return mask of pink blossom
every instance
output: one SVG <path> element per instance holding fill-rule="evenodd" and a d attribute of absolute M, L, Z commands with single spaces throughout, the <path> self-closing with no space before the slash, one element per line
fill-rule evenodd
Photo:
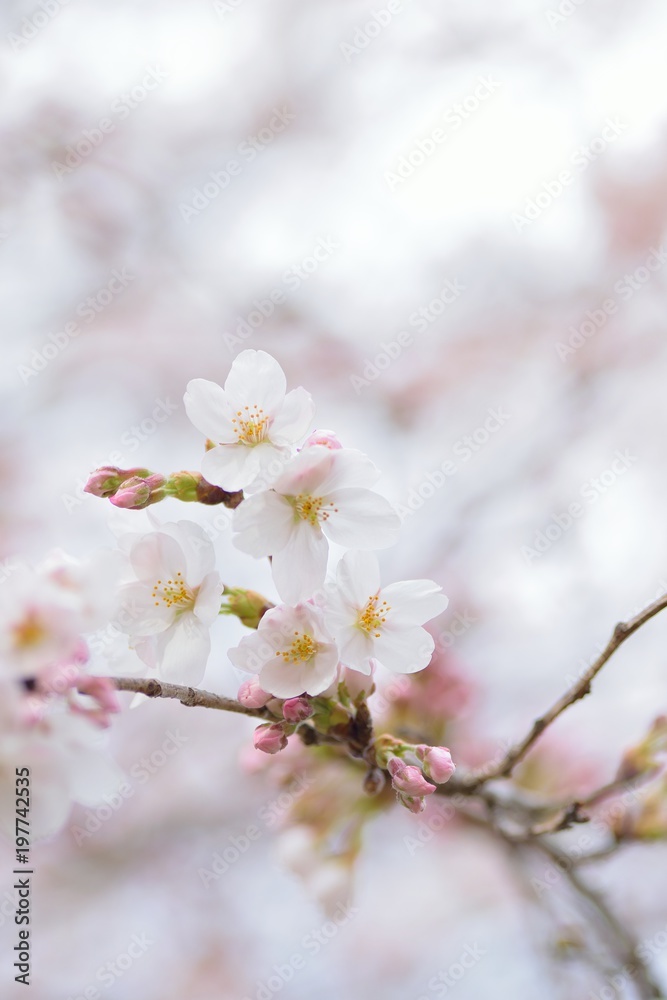
<path fill-rule="evenodd" d="M 258 677 L 254 676 L 242 683 L 239 689 L 237 697 L 238 701 L 247 708 L 255 709 L 264 707 L 272 698 L 272 695 L 264 691 L 261 687 L 259 683 Z"/>
<path fill-rule="evenodd" d="M 420 769 L 415 766 L 406 764 L 398 758 L 394 757 L 388 763 L 388 770 L 391 775 L 393 787 L 398 791 L 410 796 L 423 796 L 434 793 L 437 787 L 425 779 Z"/>
<path fill-rule="evenodd" d="M 284 719 L 291 723 L 298 723 L 312 717 L 314 710 L 312 704 L 306 697 L 297 697 L 286 700 L 282 705 Z"/>

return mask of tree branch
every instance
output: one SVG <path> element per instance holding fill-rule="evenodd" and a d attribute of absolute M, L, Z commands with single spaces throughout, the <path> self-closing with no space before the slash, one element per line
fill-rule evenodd
<path fill-rule="evenodd" d="M 617 624 L 605 649 L 578 681 L 547 710 L 543 715 L 536 719 L 526 737 L 507 752 L 500 762 L 492 766 L 486 765 L 478 771 L 458 779 L 458 785 L 472 791 L 487 781 L 510 776 L 515 766 L 523 759 L 545 730 L 550 725 L 570 706 L 588 694 L 593 680 L 599 672 L 623 642 L 653 617 L 667 607 L 667 595 L 663 595 L 632 619 Z"/>
<path fill-rule="evenodd" d="M 190 687 L 162 682 L 152 678 L 109 677 L 109 679 L 119 691 L 128 691 L 142 694 L 150 698 L 162 698 L 175 699 L 188 707 L 205 707 L 263 719 L 275 719 L 267 708 L 248 708 L 237 701 L 212 693 Z"/>

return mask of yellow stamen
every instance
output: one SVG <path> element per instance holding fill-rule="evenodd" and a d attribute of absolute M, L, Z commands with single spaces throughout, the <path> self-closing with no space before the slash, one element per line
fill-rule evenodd
<path fill-rule="evenodd" d="M 357 619 L 357 626 L 369 634 L 373 633 L 375 637 L 380 637 L 382 627 L 386 621 L 387 613 L 392 609 L 384 599 L 378 607 L 379 593 L 374 596 L 370 597 L 366 605 L 363 610 L 359 612 Z"/>
<path fill-rule="evenodd" d="M 313 655 L 317 652 L 318 645 L 310 635 L 296 631 L 294 633 L 295 637 L 290 646 L 287 650 L 275 652 L 275 656 L 281 656 L 286 663 L 292 663 L 305 662 L 311 659 Z"/>

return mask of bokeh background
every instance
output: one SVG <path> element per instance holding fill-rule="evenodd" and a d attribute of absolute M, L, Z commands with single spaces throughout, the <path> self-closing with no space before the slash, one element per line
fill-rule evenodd
<path fill-rule="evenodd" d="M 432 0 L 189 0 L 45 0 L 40 4 L 5 1 L 0 12 L 0 228 L 3 422 L 0 443 L 0 551 L 5 569 L 59 545 L 78 555 L 112 542 L 108 504 L 81 493 L 87 474 L 99 464 L 144 465 L 163 471 L 197 467 L 202 442 L 181 408 L 185 383 L 194 376 L 223 381 L 235 354 L 247 347 L 268 350 L 317 400 L 317 422 L 371 455 L 383 471 L 380 489 L 406 511 L 401 544 L 382 556 L 387 578 L 434 577 L 451 599 L 438 625 L 445 655 L 468 689 L 450 740 L 455 759 L 481 760 L 518 735 L 593 658 L 615 624 L 667 589 L 665 382 L 667 369 L 667 114 L 666 9 L 661 0 L 471 0 L 442 4 Z M 484 954 L 450 991 L 459 998 L 587 995 L 575 969 L 558 961 L 553 928 L 500 847 L 455 823 L 414 852 L 405 845 L 419 821 L 398 809 L 371 824 L 356 874 L 353 916 L 317 953 L 301 942 L 326 920 L 321 900 L 285 863 L 285 840 L 278 831 L 280 762 L 261 768 L 248 752 L 253 722 L 163 703 L 130 710 L 114 725 L 109 747 L 133 778 L 133 795 L 79 846 L 71 830 L 86 819 L 81 808 L 61 836 L 36 850 L 34 986 L 35 1000 L 100 996 L 107 1000 L 167 1000 L 258 997 L 275 967 L 300 952 L 305 964 L 278 992 L 286 998 L 406 1000 L 445 995 L 429 983 L 471 947 Z M 542 748 L 559 788 L 590 790 L 613 776 L 621 754 L 667 706 L 666 623 L 657 618 L 617 655 L 587 698 L 558 723 Z M 667 926 L 665 849 L 632 847 L 593 876 L 642 939 L 652 939 Z M 268 572 L 234 551 L 224 518 L 214 532 L 224 579 L 272 593 Z M 224 655 L 242 628 L 221 620 L 205 687 L 233 695 L 239 683 Z M 255 823 L 261 835 L 229 870 L 206 887 L 197 871 Z M 125 953 L 134 934 L 151 940 L 143 954 L 109 982 L 98 971 Z M 140 763 L 176 731 L 180 747 L 143 780 Z M 9 954 L 14 932 L 5 914 L 1 928 L 4 995 L 12 996 Z M 169 501 L 158 515 L 216 518 Z M 448 462 L 449 475 L 434 488 L 427 477 Z M 667 947 L 654 961 L 667 984 Z"/>

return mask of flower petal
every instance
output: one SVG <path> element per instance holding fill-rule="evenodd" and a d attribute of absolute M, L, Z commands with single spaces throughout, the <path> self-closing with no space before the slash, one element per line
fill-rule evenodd
<path fill-rule="evenodd" d="M 231 421 L 231 408 L 224 390 L 214 382 L 199 378 L 190 381 L 187 386 L 187 390 L 184 396 L 184 403 L 187 415 L 190 420 L 198 430 L 208 438 L 217 443 L 234 443 L 238 438 Z"/>
<path fill-rule="evenodd" d="M 328 543 L 320 528 L 303 520 L 294 526 L 287 543 L 281 551 L 273 553 L 272 566 L 274 583 L 281 599 L 289 604 L 295 604 L 308 598 L 323 585 L 326 575 L 329 548 Z"/>
<path fill-rule="evenodd" d="M 255 479 L 260 469 L 260 457 L 257 453 L 257 449 L 244 444 L 233 443 L 220 445 L 207 451 L 201 459 L 201 468 L 202 474 L 207 481 L 225 490 L 232 491 L 243 489 Z"/>
<path fill-rule="evenodd" d="M 333 460 L 329 473 L 320 485 L 322 492 L 327 494 L 342 488 L 361 487 L 368 488 L 373 486 L 381 474 L 372 461 L 363 453 L 357 449 L 343 448 L 333 451 Z"/>
<path fill-rule="evenodd" d="M 234 409 L 243 405 L 249 404 L 261 406 L 267 415 L 273 415 L 283 402 L 286 391 L 286 378 L 281 366 L 272 356 L 263 351 L 245 350 L 235 358 L 225 383 L 225 390 Z"/>
<path fill-rule="evenodd" d="M 374 640 L 365 632 L 356 626 L 352 626 L 339 633 L 335 633 L 342 662 L 352 669 L 367 675 L 371 674 L 371 662 L 375 655 L 375 647 Z"/>
<path fill-rule="evenodd" d="M 373 491 L 362 488 L 344 488 L 330 493 L 327 498 L 338 508 L 323 525 L 323 529 L 331 540 L 346 547 L 361 549 L 384 548 L 395 543 L 398 537 L 400 526 L 400 519 L 386 499 Z"/>
<path fill-rule="evenodd" d="M 274 483 L 274 489 L 281 494 L 291 496 L 306 493 L 319 492 L 321 484 L 329 474 L 333 463 L 333 451 L 325 446 L 315 445 L 296 454 L 286 466 L 284 471 Z"/>
<path fill-rule="evenodd" d="M 385 625 L 380 637 L 376 639 L 374 644 L 375 650 L 374 657 L 386 668 L 396 673 L 412 673 L 422 670 L 429 664 L 434 647 L 433 637 L 424 629 L 419 627 L 407 629 L 392 629 Z"/>
<path fill-rule="evenodd" d="M 294 509 L 288 501 L 273 491 L 266 491 L 247 498 L 241 503 L 234 513 L 232 524 L 235 534 L 233 540 L 235 546 L 245 553 L 257 557 L 272 555 L 280 551 L 287 545 L 296 526 L 296 517 Z"/>
<path fill-rule="evenodd" d="M 421 625 L 442 613 L 448 605 L 448 599 L 442 592 L 442 588 L 433 581 L 425 579 L 397 582 L 383 588 L 380 595 L 382 600 L 386 600 L 390 607 L 391 625 L 408 626 Z"/>
<path fill-rule="evenodd" d="M 132 567 L 138 579 L 151 586 L 160 578 L 164 579 L 175 578 L 178 572 L 186 573 L 187 569 L 185 554 L 176 540 L 166 533 L 159 531 L 144 535 L 132 546 L 130 557 Z"/>
<path fill-rule="evenodd" d="M 171 628 L 158 638 L 160 664 L 159 673 L 164 680 L 187 685 L 196 685 L 203 679 L 211 647 L 209 627 L 200 622 L 192 612 L 186 612 L 180 616 Z"/>
<path fill-rule="evenodd" d="M 380 589 L 380 572 L 377 558 L 372 551 L 352 551 L 345 554 L 337 565 L 337 582 L 344 595 L 349 598 L 356 608 L 363 609 L 366 605 L 370 597 L 376 595 Z"/>
<path fill-rule="evenodd" d="M 298 387 L 287 394 L 280 410 L 276 415 L 270 429 L 270 436 L 276 443 L 291 444 L 302 438 L 310 428 L 315 409 L 314 403 L 310 394 L 302 387 Z"/>
<path fill-rule="evenodd" d="M 174 619 L 175 611 L 162 601 L 156 602 L 150 586 L 140 582 L 125 584 L 120 588 L 119 597 L 120 610 L 114 624 L 121 632 L 133 636 L 148 636 L 162 632 L 168 628 Z"/>
<path fill-rule="evenodd" d="M 202 623 L 210 626 L 216 619 L 220 611 L 223 588 L 223 584 L 217 571 L 213 571 L 205 576 L 201 584 L 195 601 L 194 614 Z"/>

